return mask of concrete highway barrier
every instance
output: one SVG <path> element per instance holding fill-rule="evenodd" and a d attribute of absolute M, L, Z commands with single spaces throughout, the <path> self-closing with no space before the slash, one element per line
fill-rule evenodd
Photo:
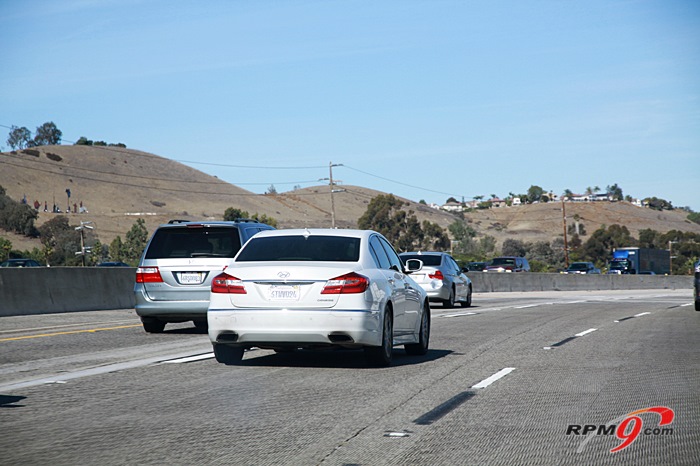
<path fill-rule="evenodd" d="M 135 304 L 133 290 L 136 268 L 125 267 L 32 267 L 30 268 L 0 268 L 0 316 L 40 314 L 79 311 L 133 308 Z"/>
<path fill-rule="evenodd" d="M 508 273 L 470 272 L 466 274 L 471 278 L 474 292 L 545 291 L 571 291 L 604 290 L 664 289 L 692 289 L 693 283 L 693 276 L 637 275 L 607 275 L 597 274 L 593 275 L 546 273 Z"/>
<path fill-rule="evenodd" d="M 0 268 L 0 316 L 22 315 L 67 312 L 133 308 L 135 304 L 133 292 L 135 269 L 124 267 L 62 267 L 38 268 Z M 625 290 L 642 289 L 688 289 L 692 298 L 693 276 L 611 275 L 577 275 L 534 273 L 495 273 L 471 272 L 467 275 L 473 280 L 473 292 L 546 291 Z"/>

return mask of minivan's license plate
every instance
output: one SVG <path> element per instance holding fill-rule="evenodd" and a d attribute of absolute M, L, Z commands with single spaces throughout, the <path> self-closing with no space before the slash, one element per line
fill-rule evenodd
<path fill-rule="evenodd" d="M 181 284 L 201 284 L 203 280 L 203 274 L 200 272 L 184 272 L 179 274 L 179 279 Z"/>
<path fill-rule="evenodd" d="M 299 301 L 299 286 L 283 285 L 271 285 L 269 291 L 269 297 L 270 301 Z"/>

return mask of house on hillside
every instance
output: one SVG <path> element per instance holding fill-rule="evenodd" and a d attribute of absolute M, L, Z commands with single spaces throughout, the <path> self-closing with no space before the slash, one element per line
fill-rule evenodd
<path fill-rule="evenodd" d="M 491 202 L 491 207 L 494 208 L 506 207 L 507 205 L 507 201 L 499 198 L 493 198 L 488 200 Z"/>
<path fill-rule="evenodd" d="M 458 202 L 449 202 L 447 203 L 442 205 L 440 209 L 450 212 L 463 212 L 464 208 L 462 204 Z"/>
<path fill-rule="evenodd" d="M 567 202 L 587 202 L 591 201 L 591 196 L 587 194 L 572 194 L 563 198 Z"/>

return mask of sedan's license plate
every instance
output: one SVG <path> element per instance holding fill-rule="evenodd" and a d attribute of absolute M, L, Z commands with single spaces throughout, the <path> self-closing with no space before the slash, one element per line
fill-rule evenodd
<path fill-rule="evenodd" d="M 203 273 L 199 272 L 184 272 L 179 274 L 179 279 L 181 284 L 201 284 L 203 280 Z"/>
<path fill-rule="evenodd" d="M 269 290 L 269 297 L 270 301 L 299 301 L 299 286 L 281 285 L 272 285 Z"/>

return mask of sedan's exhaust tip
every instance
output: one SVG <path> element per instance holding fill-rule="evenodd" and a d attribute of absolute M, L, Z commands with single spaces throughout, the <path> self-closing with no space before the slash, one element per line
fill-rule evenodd
<path fill-rule="evenodd" d="M 216 339 L 217 344 L 218 343 L 230 343 L 237 342 L 238 338 L 238 334 L 234 332 L 225 332 L 219 334 Z"/>
<path fill-rule="evenodd" d="M 334 332 L 328 335 L 329 340 L 333 343 L 354 343 L 354 341 L 352 337 L 347 334 L 340 332 Z"/>

